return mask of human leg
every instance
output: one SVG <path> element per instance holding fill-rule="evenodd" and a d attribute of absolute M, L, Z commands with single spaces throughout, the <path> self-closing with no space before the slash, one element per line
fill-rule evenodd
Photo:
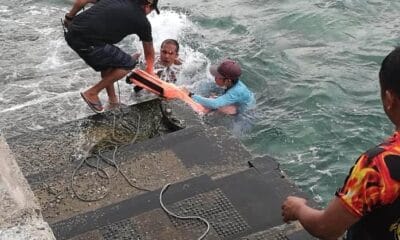
<path fill-rule="evenodd" d="M 111 104 L 118 103 L 119 100 L 116 96 L 114 85 L 114 83 L 106 87 L 107 96 L 109 97 L 109 103 Z M 114 70 L 112 69 L 111 68 L 101 72 L 101 77 L 103 78 L 110 74 Z"/>
<path fill-rule="evenodd" d="M 125 69 L 117 68 L 113 68 L 115 69 L 108 69 L 104 71 L 102 71 L 102 80 L 90 88 L 88 89 L 83 93 L 87 99 L 91 102 L 95 102 L 99 101 L 98 93 L 105 88 L 106 88 L 107 94 L 109 98 L 109 102 L 112 103 L 117 103 L 118 99 L 115 93 L 114 85 L 115 84 L 113 83 L 122 78 L 127 74 L 128 74 L 129 70 Z"/>
<path fill-rule="evenodd" d="M 82 93 L 82 96 L 93 110 L 93 104 L 101 106 L 95 108 L 97 112 L 102 111 L 103 107 L 98 96 L 100 92 L 105 88 L 109 99 L 109 103 L 118 103 L 119 101 L 115 93 L 114 82 L 124 77 L 132 69 L 133 69 L 137 62 L 133 58 L 114 45 L 106 44 L 107 45 L 96 46 L 92 46 L 87 49 L 78 49 L 77 52 L 88 65 L 92 67 L 96 71 L 101 71 L 101 79 L 99 82 Z"/>

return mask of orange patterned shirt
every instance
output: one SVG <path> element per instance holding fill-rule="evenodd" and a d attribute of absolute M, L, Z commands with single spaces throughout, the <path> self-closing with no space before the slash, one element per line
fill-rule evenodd
<path fill-rule="evenodd" d="M 380 227 L 386 229 L 384 231 L 400 240 L 400 211 L 398 211 L 398 207 L 400 200 L 400 132 L 397 132 L 385 142 L 361 155 L 358 159 L 348 175 L 342 188 L 336 192 L 336 196 L 340 199 L 347 209 L 360 218 L 374 218 L 374 222 L 378 215 L 386 220 L 390 217 L 391 219 L 386 226 Z M 382 214 L 384 215 L 374 214 L 377 210 L 381 213 L 383 208 L 388 214 Z M 389 207 L 389 210 L 384 209 Z"/>

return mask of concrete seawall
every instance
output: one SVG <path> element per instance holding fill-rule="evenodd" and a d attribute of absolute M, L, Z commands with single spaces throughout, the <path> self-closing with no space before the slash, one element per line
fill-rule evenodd
<path fill-rule="evenodd" d="M 48 224 L 43 220 L 39 204 L 31 189 L 21 171 L 9 147 L 4 138 L 0 135 L 0 239 L 4 239 L 11 240 L 16 239 L 20 240 L 22 239 L 31 240 L 33 239 L 50 240 L 55 238 Z"/>
<path fill-rule="evenodd" d="M 206 240 L 256 240 L 265 239 L 304 240 L 313 238 L 306 233 L 298 223 L 283 224 L 280 214 L 280 204 L 287 195 L 306 195 L 287 179 L 273 158 L 266 156 L 253 157 L 246 149 L 224 126 L 210 126 L 179 102 L 164 102 L 157 99 L 121 109 L 95 115 L 86 118 L 0 140 L 1 212 L 0 239 L 37 239 L 106 240 L 110 239 L 182 240 L 197 239 L 205 230 L 204 224 L 194 220 L 187 221 L 175 218 L 165 213 L 161 207 L 161 189 L 168 183 L 172 183 L 163 197 L 165 205 L 177 215 L 199 215 L 209 222 L 210 230 Z"/>

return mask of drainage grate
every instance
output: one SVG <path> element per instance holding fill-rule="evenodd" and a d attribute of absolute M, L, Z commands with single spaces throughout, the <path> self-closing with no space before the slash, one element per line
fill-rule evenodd
<path fill-rule="evenodd" d="M 104 239 L 105 240 L 140 240 L 142 239 L 138 233 L 136 232 L 130 219 L 124 219 L 122 221 L 110 224 L 99 229 Z"/>
<path fill-rule="evenodd" d="M 248 236 L 241 238 L 241 240 L 288 240 L 288 239 L 282 232 L 272 231 L 265 231 L 267 232 L 258 233 Z"/>
<path fill-rule="evenodd" d="M 277 226 L 271 228 L 264 231 L 255 233 L 241 238 L 240 240 L 289 240 L 288 236 L 287 235 L 300 230 L 302 229 L 301 225 L 299 225 L 296 223 L 292 223 L 288 224 L 284 224 Z M 302 239 L 304 238 L 300 238 L 298 239 Z"/>
<path fill-rule="evenodd" d="M 218 189 L 205 193 L 199 194 L 195 196 L 175 203 L 166 207 L 176 214 L 182 216 L 200 216 L 208 220 L 213 229 L 216 231 L 219 236 L 226 237 L 232 236 L 242 232 L 248 230 L 250 227 L 237 211 L 229 200 L 220 189 Z M 206 228 L 202 222 L 195 220 L 180 220 L 170 216 L 170 218 L 175 227 L 187 230 L 192 230 L 200 232 Z"/>

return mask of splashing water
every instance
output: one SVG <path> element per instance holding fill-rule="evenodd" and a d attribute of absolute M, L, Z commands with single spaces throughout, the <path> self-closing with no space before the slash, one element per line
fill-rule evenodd
<path fill-rule="evenodd" d="M 383 113 L 379 97 L 377 75 L 381 60 L 400 40 L 397 34 L 400 18 L 393 18 L 400 10 L 400 4 L 397 0 L 355 1 L 332 0 L 238 1 L 187 1 L 168 0 L 160 2 L 161 15 L 150 14 L 149 18 L 153 26 L 154 42 L 157 51 L 165 38 L 176 38 L 181 44 L 180 56 L 184 61 L 183 70 L 177 82 L 201 94 L 207 94 L 215 85 L 208 71 L 209 66 L 222 58 L 231 57 L 239 61 L 243 69 L 243 80 L 256 94 L 258 104 L 253 116 L 256 121 L 250 130 L 240 136 L 241 141 L 256 155 L 271 155 L 280 161 L 281 166 L 296 183 L 321 203 L 326 203 L 333 195 L 334 190 L 341 185 L 349 169 L 359 154 L 378 143 L 392 132 L 392 126 Z M 90 111 L 80 98 L 79 91 L 92 85 L 98 81 L 99 75 L 89 68 L 84 63 L 64 42 L 60 20 L 71 5 L 62 0 L 42 1 L 23 0 L 15 2 L 0 0 L 0 42 L 2 46 L 0 77 L 0 128 L 7 137 L 81 118 L 88 115 Z M 141 50 L 141 44 L 135 36 L 130 36 L 119 44 L 128 54 Z M 122 101 L 131 104 L 131 86 L 119 82 Z"/>

